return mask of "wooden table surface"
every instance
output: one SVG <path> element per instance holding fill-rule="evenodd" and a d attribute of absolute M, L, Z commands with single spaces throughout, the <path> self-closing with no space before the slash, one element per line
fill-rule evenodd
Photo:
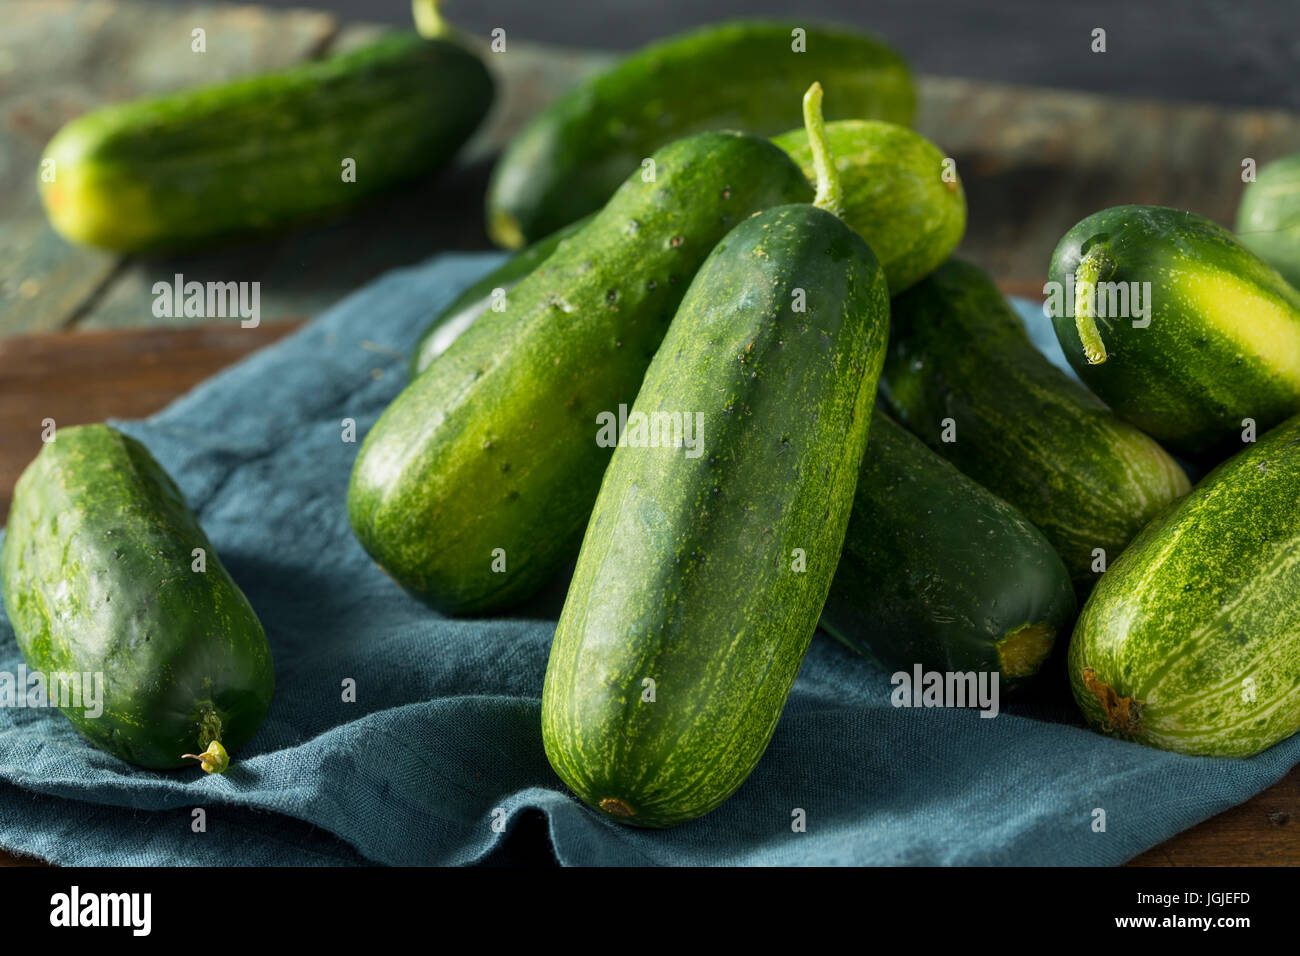
<path fill-rule="evenodd" d="M 61 426 L 104 420 L 109 417 L 135 418 L 147 416 L 218 370 L 297 328 L 294 321 L 245 330 L 237 326 L 213 325 L 178 329 L 108 330 L 38 335 L 0 340 L 0 514 L 7 514 L 13 482 L 40 448 L 40 419 L 49 416 Z M 1300 865 L 1300 770 L 1299 766 L 1282 781 L 1250 801 L 1169 840 L 1132 861 L 1134 865 Z M 0 865 L 21 865 L 32 861 L 0 851 Z M 1030 291 L 1004 282 L 1004 291 Z"/>
<path fill-rule="evenodd" d="M 354 47 L 381 30 L 312 11 L 94 0 L 7 0 L 0 40 L 0 514 L 6 514 L 13 481 L 38 449 L 40 420 L 51 416 L 59 425 L 147 415 L 217 370 L 277 338 L 373 276 L 448 249 L 486 249 L 480 202 L 491 157 L 530 114 L 578 78 L 610 61 L 609 54 L 542 47 L 512 40 L 506 54 L 484 54 L 499 81 L 498 106 L 452 170 L 339 220 L 278 238 L 184 257 L 122 258 L 66 244 L 49 229 L 36 196 L 36 163 L 49 137 L 69 118 L 102 103 L 214 82 Z M 956 159 L 967 193 L 971 219 L 960 253 L 998 276 L 1005 290 L 1033 294 L 1058 237 L 1079 218 L 1102 207 L 1127 201 L 1185 207 L 1230 225 L 1240 192 L 1242 159 L 1265 161 L 1300 149 L 1300 117 L 1288 113 L 1125 99 L 923 76 L 918 128 Z M 1270 790 L 1138 857 L 1136 865 L 1300 864 L 1300 773 L 1299 768 Z M 178 273 L 202 281 L 260 281 L 263 326 L 244 330 L 236 323 L 182 327 L 187 320 L 153 318 L 151 286 Z M 190 32 L 197 24 L 207 31 L 207 54 L 191 53 Z M 0 852 L 0 865 L 25 862 Z"/>
<path fill-rule="evenodd" d="M 151 287 L 180 273 L 197 281 L 259 281 L 264 321 L 311 315 L 386 269 L 419 261 L 441 250 L 487 248 L 480 203 L 491 158 L 527 118 L 576 79 L 610 61 L 611 54 L 546 47 L 511 38 L 504 53 L 482 54 L 498 79 L 499 99 L 488 121 L 449 171 L 334 222 L 274 239 L 187 256 L 122 258 L 66 244 L 45 222 L 36 189 L 38 161 L 46 142 L 65 121 L 99 104 L 219 81 L 358 46 L 385 29 L 374 25 L 341 23 L 329 14 L 298 10 L 97 0 L 7 0 L 0 38 L 0 336 L 78 328 L 126 328 L 188 321 L 153 318 Z M 1101 207 L 1121 203 L 1155 203 L 1189 209 L 1230 225 L 1241 191 L 1241 163 L 1247 156 L 1261 162 L 1300 150 L 1300 118 L 1292 113 L 1140 100 L 927 76 L 921 77 L 918 128 L 957 161 L 969 202 L 969 225 L 960 253 L 1001 279 L 1025 281 L 1043 275 L 1056 240 L 1076 221 Z M 191 53 L 189 32 L 198 24 L 207 31 L 207 53 Z M 798 104 L 791 104 L 791 127 L 800 122 Z"/>

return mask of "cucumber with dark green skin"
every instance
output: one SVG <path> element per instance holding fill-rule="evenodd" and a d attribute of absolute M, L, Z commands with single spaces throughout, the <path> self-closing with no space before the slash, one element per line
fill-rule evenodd
<path fill-rule="evenodd" d="M 412 355 L 409 372 L 412 378 L 417 376 L 492 305 L 494 291 L 500 289 L 507 293 L 548 258 L 563 240 L 576 233 L 591 217 L 587 217 L 563 228 L 523 250 L 465 290 L 436 317 L 421 336 Z"/>
<path fill-rule="evenodd" d="M 884 122 L 846 120 L 826 124 L 826 134 L 842 182 L 844 221 L 869 243 L 885 270 L 892 295 L 907 287 L 945 261 L 963 236 L 967 207 L 959 181 L 942 179 L 943 154 L 929 141 L 907 128 Z M 560 230 L 528 248 L 464 292 L 436 318 L 417 345 L 411 367 L 412 376 L 418 374 L 491 304 L 491 292 L 497 288 L 508 290 L 547 257 L 562 240 L 573 233 L 585 219 Z M 810 180 L 814 173 L 807 133 L 799 128 L 772 140 L 799 163 Z"/>
<path fill-rule="evenodd" d="M 1103 549 L 1107 561 L 1113 560 L 1143 525 L 1169 501 L 1189 490 L 1187 477 L 1175 461 L 1152 439 L 1114 415 L 1100 400 L 1048 361 L 1032 344 L 1020 320 L 987 275 L 972 264 L 953 259 L 893 301 L 893 335 L 882 378 L 882 391 L 891 412 L 902 424 L 969 476 L 1017 508 L 1042 531 L 1064 560 L 1079 593 L 1086 593 L 1096 578 L 1094 549 Z M 955 442 L 943 441 L 946 420 L 955 428 Z"/>
<path fill-rule="evenodd" d="M 1077 290 L 1099 288 L 1098 281 L 1139 289 L 1149 282 L 1149 314 L 1135 319 L 1131 316 L 1097 317 L 1098 307 L 1064 294 L 1051 311 L 1057 335 L 1068 360 L 1083 381 L 1121 417 L 1188 457 L 1202 457 L 1240 446 L 1245 418 L 1253 419 L 1261 432 L 1300 410 L 1300 294 L 1221 226 L 1191 213 L 1155 206 L 1120 206 L 1100 211 L 1082 220 L 1061 239 L 1052 258 L 1050 278 L 1062 286 L 1071 278 Z"/>
<path fill-rule="evenodd" d="M 900 293 L 946 261 L 963 237 L 967 210 L 964 193 L 955 173 L 945 179 L 944 154 L 931 142 L 907 127 L 880 121 L 846 120 L 827 124 L 827 135 L 843 187 L 843 220 L 867 241 L 884 267 L 892 296 Z M 775 143 L 791 154 L 811 179 L 813 175 L 812 157 L 806 130 L 797 129 L 773 138 Z"/>
<path fill-rule="evenodd" d="M 1300 731 L 1300 508 L 1300 417 L 1291 418 L 1215 469 L 1190 494 L 1145 528 L 1103 577 L 1083 609 L 1069 647 L 1069 667 L 1074 696 L 1091 726 L 1103 732 L 1166 750 L 1218 757 L 1249 757 Z"/>
<path fill-rule="evenodd" d="M 811 188 L 796 164 L 768 140 L 737 133 L 706 133 L 678 141 L 657 152 L 654 183 L 634 173 L 598 215 L 512 290 L 504 312 L 488 311 L 401 393 L 367 435 L 355 464 L 347 500 L 353 531 L 374 560 L 408 591 L 444 612 L 467 614 L 505 607 L 530 595 L 576 552 L 611 449 L 597 444 L 597 415 L 630 403 L 691 278 L 717 241 L 737 222 L 764 208 L 812 196 Z"/>
<path fill-rule="evenodd" d="M 508 248 L 520 248 L 597 209 L 632 172 L 641 172 L 643 160 L 663 144 L 693 132 L 728 129 L 770 136 L 788 130 L 798 115 L 793 107 L 812 81 L 819 81 L 833 93 L 832 115 L 910 124 L 916 103 L 910 73 L 899 55 L 878 41 L 851 30 L 792 21 L 741 20 L 706 26 L 652 44 L 566 93 L 533 119 L 511 142 L 494 170 L 487 195 L 488 230 L 494 241 Z M 806 51 L 794 51 L 794 30 L 805 30 Z"/>
<path fill-rule="evenodd" d="M 222 758 L 203 761 L 204 769 L 224 769 L 225 751 L 235 751 L 251 738 L 268 711 L 274 684 L 272 659 L 263 629 L 246 598 L 228 574 L 173 481 L 140 443 L 103 424 L 61 428 L 24 472 L 16 486 L 0 560 L 5 607 L 29 668 L 47 673 L 103 673 L 103 714 L 87 717 L 84 708 L 64 707 L 64 714 L 93 744 L 128 762 L 156 770 L 191 765 L 187 755 Z M 205 570 L 196 571 L 194 548 L 204 551 Z"/>
<path fill-rule="evenodd" d="M 54 229 L 69 240 L 123 252 L 172 250 L 277 229 L 322 216 L 438 168 L 465 142 L 487 112 L 493 98 L 493 82 L 479 58 L 457 43 L 400 33 L 350 53 L 221 86 L 102 108 L 71 121 L 49 142 L 44 159 L 53 160 L 54 181 L 40 181 L 42 198 Z M 344 181 L 344 160 L 355 161 L 355 181 Z"/>
<path fill-rule="evenodd" d="M 1238 209 L 1235 228 L 1241 242 L 1276 269 L 1293 287 L 1300 288 L 1300 153 L 1270 162 L 1259 168 L 1255 182 L 1246 186 Z"/>
<path fill-rule="evenodd" d="M 1035 677 L 1058 639 L 1066 640 L 1077 609 L 1069 574 L 1049 542 L 1019 511 L 970 479 L 879 410 L 873 418 L 869 448 L 863 460 L 842 556 L 821 619 L 822 628 L 851 648 L 891 668 L 911 670 L 918 663 L 927 671 L 1000 673 L 999 687 L 1011 692 Z"/>
<path fill-rule="evenodd" d="M 870 422 L 873 395 L 888 332 L 888 293 L 882 270 L 866 243 L 830 212 L 802 203 L 771 209 L 741 223 L 720 242 L 692 283 L 636 398 L 632 413 L 702 415 L 702 453 L 691 459 L 684 448 L 619 446 L 604 477 L 553 643 L 542 696 L 543 739 L 549 760 L 561 779 L 587 804 L 621 823 L 662 828 L 698 817 L 724 801 L 748 776 L 767 746 L 809 645 L 839 558 Z M 807 311 L 794 311 L 795 289 L 805 290 Z M 645 699 L 646 679 L 654 680 L 654 701 Z"/>

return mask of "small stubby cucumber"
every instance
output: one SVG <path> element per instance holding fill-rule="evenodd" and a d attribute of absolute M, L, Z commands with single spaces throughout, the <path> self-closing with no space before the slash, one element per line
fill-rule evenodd
<path fill-rule="evenodd" d="M 1165 207 L 1128 205 L 1106 209 L 1088 216 L 1064 234 L 1051 260 L 1050 279 L 1062 293 L 1048 304 L 1064 354 L 1083 382 L 1121 417 L 1188 458 L 1218 458 L 1300 410 L 1300 293 L 1224 228 L 1198 215 Z"/>
<path fill-rule="evenodd" d="M 844 120 L 827 123 L 826 132 L 842 185 L 844 221 L 867 241 L 885 269 L 891 295 L 898 295 L 946 261 L 963 238 L 968 208 L 955 165 L 929 140 L 905 126 L 882 121 Z M 774 142 L 788 152 L 812 179 L 814 173 L 807 132 L 800 128 L 775 137 Z"/>
<path fill-rule="evenodd" d="M 225 770 L 232 754 L 252 737 L 268 711 L 274 686 L 272 657 L 263 628 L 246 598 L 225 569 L 175 483 L 139 442 L 104 424 L 60 428 L 23 473 L 16 486 L 0 559 L 5 608 L 29 668 L 44 674 L 50 690 L 58 683 L 55 676 L 102 679 L 102 696 L 95 708 L 75 699 L 73 681 L 59 685 L 60 710 L 96 746 L 130 763 L 157 770 L 200 764 L 208 773 Z"/>

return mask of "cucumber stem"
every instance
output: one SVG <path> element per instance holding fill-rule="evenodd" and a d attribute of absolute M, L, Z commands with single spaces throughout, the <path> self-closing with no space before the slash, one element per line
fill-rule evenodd
<path fill-rule="evenodd" d="M 819 82 L 813 82 L 803 97 L 803 114 L 817 179 L 814 205 L 838 217 L 842 217 L 842 187 L 827 138 L 822 109 L 823 90 Z"/>
<path fill-rule="evenodd" d="M 412 0 L 412 12 L 417 32 L 422 36 L 428 38 L 447 37 L 453 33 L 452 27 L 442 15 L 439 9 L 442 0 Z"/>
<path fill-rule="evenodd" d="M 198 736 L 200 743 L 207 741 L 206 749 L 200 754 L 183 754 L 182 758 L 199 760 L 202 769 L 207 773 L 223 773 L 230 765 L 229 755 L 220 741 L 222 730 L 222 721 L 211 701 L 204 701 L 199 707 Z"/>
<path fill-rule="evenodd" d="M 199 760 L 201 768 L 207 773 L 223 773 L 229 766 L 229 756 L 223 745 L 217 740 L 212 740 L 205 751 L 201 754 L 185 754 L 181 757 Z"/>
<path fill-rule="evenodd" d="M 1108 359 L 1107 351 L 1096 323 L 1096 285 L 1098 280 L 1110 274 L 1114 266 L 1113 261 L 1100 245 L 1094 245 L 1081 259 L 1075 273 L 1075 318 L 1076 328 L 1088 363 L 1092 365 L 1102 364 Z"/>

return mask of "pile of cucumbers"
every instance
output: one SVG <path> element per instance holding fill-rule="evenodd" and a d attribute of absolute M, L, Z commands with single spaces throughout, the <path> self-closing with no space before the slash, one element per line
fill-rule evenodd
<path fill-rule="evenodd" d="M 565 95 L 524 128 L 497 165 L 486 200 L 490 234 L 519 252 L 436 315 L 412 351 L 409 382 L 366 436 L 355 461 L 345 506 L 360 545 L 404 590 L 444 615 L 501 614 L 538 592 L 576 560 L 541 691 L 544 749 L 557 774 L 590 807 L 618 822 L 662 828 L 700 817 L 732 795 L 762 757 L 816 628 L 890 669 L 994 674 L 1002 692 L 1071 690 L 1089 724 L 1105 734 L 1194 755 L 1251 756 L 1300 730 L 1300 294 L 1278 270 L 1300 264 L 1294 200 L 1268 198 L 1295 178 L 1295 163 L 1263 174 L 1242 205 L 1241 238 L 1191 213 L 1140 205 L 1101 210 L 1069 230 L 1051 257 L 1047 308 L 1079 383 L 1045 359 L 989 276 L 953 254 L 965 231 L 966 199 L 950 158 L 908 127 L 916 100 L 905 64 L 880 42 L 845 30 L 743 20 L 658 42 Z M 0 560 L 6 606 L 32 668 L 108 673 L 107 721 L 71 720 L 98 746 L 140 766 L 224 768 L 267 713 L 273 682 L 267 637 L 173 484 L 139 444 L 103 425 L 60 431 L 19 481 Z M 483 118 L 493 87 L 480 61 L 455 39 L 403 38 L 298 72 L 76 120 L 50 144 L 64 176 L 44 194 L 55 226 L 72 238 L 126 250 L 172 248 L 298 221 L 354 200 L 319 164 L 323 150 L 368 157 L 380 189 L 444 161 Z M 241 120 L 268 132 L 278 111 L 292 116 L 283 133 L 225 153 L 184 125 Z M 411 123 L 406 111 L 437 120 L 389 150 L 385 123 Z M 218 150 L 212 178 L 191 182 L 195 150 Z M 201 216 L 238 178 L 243 184 L 218 217 Z M 405 99 L 397 112 L 369 117 L 375 100 Z M 1193 488 L 1182 461 L 1212 470 Z"/>

